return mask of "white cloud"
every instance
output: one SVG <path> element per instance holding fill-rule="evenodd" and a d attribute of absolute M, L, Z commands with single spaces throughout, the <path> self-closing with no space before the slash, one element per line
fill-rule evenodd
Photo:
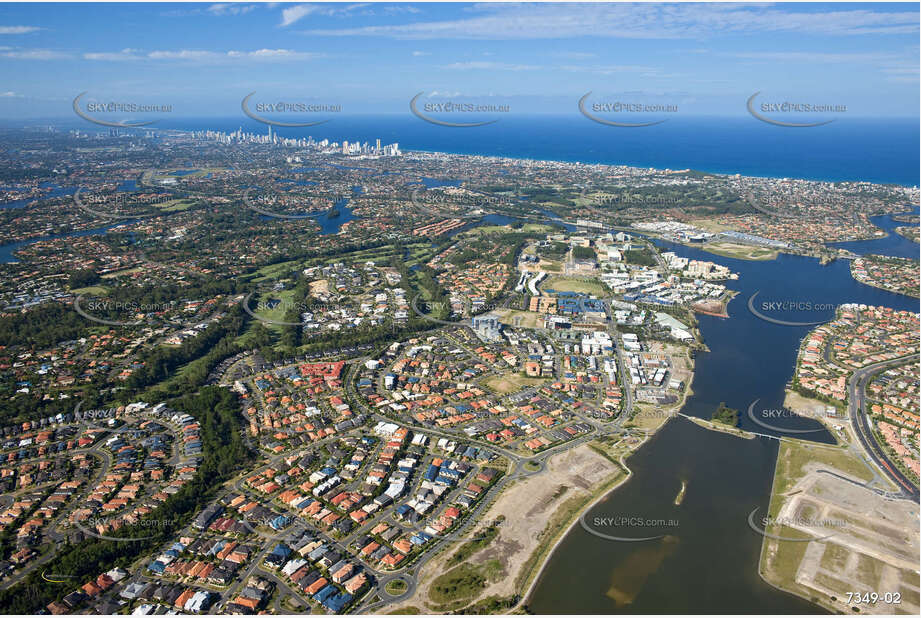
<path fill-rule="evenodd" d="M 456 70 L 498 70 L 517 71 L 538 70 L 543 67 L 533 65 L 515 64 L 485 61 L 471 61 L 467 62 L 460 62 L 447 65 L 441 68 Z"/>
<path fill-rule="evenodd" d="M 227 52 L 228 57 L 235 58 L 264 59 L 299 60 L 308 60 L 322 57 L 326 57 L 323 53 L 301 52 L 285 49 L 261 49 L 247 52 L 235 51 L 231 51 Z"/>
<path fill-rule="evenodd" d="M 579 60 L 593 58 L 598 56 L 594 53 L 580 52 L 557 52 L 552 54 L 552 56 L 566 59 L 575 60 Z"/>
<path fill-rule="evenodd" d="M 888 77 L 888 81 L 905 82 L 915 82 L 919 80 L 918 48 L 914 48 L 901 54 L 885 52 L 801 52 L 797 51 L 775 52 L 766 52 L 760 51 L 729 54 L 734 57 L 746 60 L 782 63 L 790 63 L 801 65 L 843 64 L 848 66 L 863 65 L 875 68 Z"/>
<path fill-rule="evenodd" d="M 151 60 L 180 61 L 208 63 L 215 63 L 233 61 L 296 61 L 311 60 L 326 56 L 322 53 L 304 52 L 286 49 L 262 49 L 247 51 L 231 50 L 227 51 L 187 50 L 161 50 L 151 51 L 145 57 Z"/>
<path fill-rule="evenodd" d="M 257 5 L 248 5 L 236 3 L 217 3 L 208 7 L 207 10 L 211 14 L 220 16 L 227 15 L 238 15 L 245 14 L 255 9 Z"/>
<path fill-rule="evenodd" d="M 295 23 L 304 17 L 317 12 L 321 11 L 322 7 L 315 5 L 304 4 L 286 8 L 282 12 L 282 19 L 281 26 L 286 27 Z"/>
<path fill-rule="evenodd" d="M 495 4 L 470 6 L 469 12 L 479 14 L 459 19 L 390 25 L 376 25 L 344 29 L 314 29 L 305 34 L 328 36 L 382 36 L 403 39 L 478 39 L 489 40 L 553 39 L 579 37 L 655 39 L 679 39 L 762 32 L 782 32 L 813 35 L 918 34 L 918 11 L 879 11 L 830 5 L 819 8 L 802 8 L 793 4 L 780 7 L 767 7 L 748 4 L 693 3 L 671 4 Z"/>
<path fill-rule="evenodd" d="M 411 56 L 417 57 L 430 56 L 431 54 L 430 52 L 420 51 L 413 51 Z"/>
<path fill-rule="evenodd" d="M 23 60 L 58 60 L 69 59 L 73 56 L 67 53 L 44 49 L 36 49 L 26 50 L 19 49 L 0 53 L 0 57 Z"/>
<path fill-rule="evenodd" d="M 841 53 L 807 52 L 787 51 L 785 52 L 742 52 L 730 54 L 733 56 L 742 59 L 761 60 L 775 62 L 810 63 L 845 63 L 849 64 L 860 63 L 874 63 L 891 60 L 897 57 L 892 54 L 869 52 Z"/>
<path fill-rule="evenodd" d="M 0 35 L 4 34 L 7 35 L 26 34 L 42 30 L 42 28 L 33 26 L 0 26 Z"/>
<path fill-rule="evenodd" d="M 358 3 L 349 5 L 341 4 L 304 4 L 288 7 L 282 11 L 282 18 L 281 27 L 286 27 L 295 23 L 305 17 L 314 14 L 326 16 L 335 16 L 344 17 L 355 13 L 361 9 L 372 6 L 370 3 Z M 369 15 L 374 15 L 374 10 L 362 11 L 362 14 Z"/>
<path fill-rule="evenodd" d="M 117 52 L 91 52 L 83 54 L 83 58 L 87 60 L 100 61 L 129 61 L 142 60 L 144 56 L 138 54 L 136 49 L 127 48 Z"/>
<path fill-rule="evenodd" d="M 592 64 L 586 64 L 584 65 L 564 65 L 559 67 L 562 71 L 578 73 L 590 73 L 604 75 L 614 75 L 626 73 L 639 73 L 651 77 L 658 77 L 659 68 L 641 65 L 614 65 Z"/>
<path fill-rule="evenodd" d="M 146 53 L 136 49 L 127 48 L 117 52 L 92 52 L 83 54 L 84 59 L 94 61 L 108 61 L 112 62 L 149 60 L 162 61 L 178 61 L 208 63 L 214 63 L 246 60 L 259 61 L 275 61 L 308 60 L 325 57 L 326 53 L 304 52 L 286 49 L 260 49 L 247 51 L 233 50 L 226 51 L 194 50 L 183 49 L 179 50 L 157 50 Z"/>

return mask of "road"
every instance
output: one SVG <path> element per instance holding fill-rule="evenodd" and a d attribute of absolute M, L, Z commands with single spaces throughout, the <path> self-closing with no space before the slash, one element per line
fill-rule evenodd
<path fill-rule="evenodd" d="M 919 490 L 895 465 L 876 442 L 869 424 L 865 391 L 866 385 L 873 376 L 888 367 L 901 364 L 908 360 L 914 359 L 916 355 L 912 355 L 878 363 L 856 370 L 848 381 L 848 412 L 851 424 L 857 437 L 866 453 L 900 489 L 903 497 L 919 503 Z"/>

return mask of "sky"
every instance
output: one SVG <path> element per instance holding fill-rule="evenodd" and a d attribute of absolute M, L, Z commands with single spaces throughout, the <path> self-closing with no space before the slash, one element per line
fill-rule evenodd
<path fill-rule="evenodd" d="M 171 117 L 232 116 L 241 114 L 241 99 L 254 91 L 253 101 L 339 105 L 342 114 L 408 113 L 410 99 L 422 92 L 422 101 L 464 101 L 501 105 L 520 113 L 578 113 L 578 99 L 591 91 L 590 101 L 626 100 L 679 105 L 684 113 L 706 115 L 745 115 L 747 98 L 760 91 L 759 101 L 803 101 L 844 106 L 855 116 L 916 117 L 919 109 L 919 7 L 918 3 L 750 4 L 623 4 L 245 3 L 0 4 L 0 115 L 5 121 L 73 116 L 73 98 L 86 91 L 82 104 L 97 101 L 170 106 Z"/>

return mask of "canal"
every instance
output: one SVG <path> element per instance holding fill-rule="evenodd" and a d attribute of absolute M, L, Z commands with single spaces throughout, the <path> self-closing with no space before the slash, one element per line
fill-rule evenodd
<path fill-rule="evenodd" d="M 529 599 L 527 608 L 538 614 L 686 613 L 795 614 L 823 612 L 819 607 L 770 586 L 759 577 L 758 566 L 762 537 L 748 527 L 747 518 L 754 508 L 767 511 L 779 442 L 768 438 L 744 439 L 704 429 L 683 418 L 672 420 L 626 462 L 634 476 L 588 511 L 585 523 L 621 540 L 600 539 L 577 524 L 568 532 L 553 553 Z M 740 428 L 784 436 L 785 430 L 814 431 L 790 436 L 828 443 L 833 438 L 816 420 L 798 417 L 777 419 L 775 431 L 754 424 L 745 413 L 756 398 L 760 406 L 781 407 L 802 338 L 815 326 L 786 326 L 762 320 L 748 309 L 748 299 L 757 292 L 759 300 L 802 301 L 833 308 L 771 314 L 788 321 L 826 321 L 834 316 L 834 307 L 846 303 L 861 303 L 918 312 L 918 300 L 861 284 L 852 279 L 846 259 L 822 267 L 816 259 L 782 254 L 776 260 L 760 262 L 721 257 L 690 247 L 656 240 L 660 247 L 685 257 L 721 263 L 740 275 L 726 285 L 739 293 L 729 306 L 729 319 L 698 315 L 700 332 L 711 351 L 697 354 L 692 394 L 682 411 L 708 419 L 721 402 L 740 411 Z M 887 237 L 848 245 L 854 253 L 907 254 L 903 237 L 891 232 Z M 679 507 L 674 504 L 683 482 L 688 489 Z M 883 228 L 892 224 L 891 218 L 877 219 Z M 911 242 L 915 259 L 919 246 Z M 628 540 L 657 537 L 646 541 Z"/>

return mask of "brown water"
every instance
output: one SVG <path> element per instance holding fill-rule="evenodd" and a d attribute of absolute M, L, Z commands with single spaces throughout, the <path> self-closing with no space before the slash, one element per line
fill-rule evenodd
<path fill-rule="evenodd" d="M 669 422 L 649 443 L 627 461 L 635 476 L 590 510 L 583 519 L 592 529 L 621 538 L 661 537 L 654 540 L 632 542 L 607 540 L 591 534 L 577 524 L 558 546 L 527 603 L 530 611 L 539 614 L 691 613 L 776 613 L 785 614 L 826 613 L 819 607 L 774 588 L 762 580 L 757 571 L 762 538 L 747 526 L 747 517 L 756 506 L 767 510 L 778 442 L 764 438 L 747 440 L 704 429 L 679 417 Z M 644 525 L 612 525 L 616 517 L 641 518 Z M 685 479 L 689 487 L 681 504 L 675 506 L 675 497 Z M 662 521 L 666 525 L 646 525 Z"/>

